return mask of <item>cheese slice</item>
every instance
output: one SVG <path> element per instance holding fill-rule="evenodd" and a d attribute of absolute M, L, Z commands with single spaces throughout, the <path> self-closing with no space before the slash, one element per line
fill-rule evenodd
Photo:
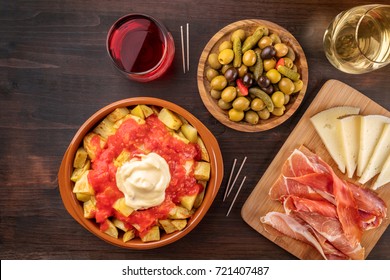
<path fill-rule="evenodd" d="M 344 159 L 344 155 L 342 147 L 341 134 L 341 127 L 339 118 L 349 115 L 354 115 L 359 114 L 360 108 L 348 106 L 341 106 L 337 107 L 333 107 L 325 110 L 318 113 L 312 117 L 310 119 L 320 137 L 331 156 L 338 166 L 339 170 L 344 173 L 345 173 L 346 164 Z"/>
<path fill-rule="evenodd" d="M 380 137 L 384 127 L 385 123 L 390 123 L 390 118 L 380 115 L 369 115 L 362 117 L 361 122 L 360 139 L 360 143 L 358 160 L 357 171 L 357 176 L 361 177 L 374 151 L 376 145 Z"/>
<path fill-rule="evenodd" d="M 359 183 L 364 184 L 376 175 L 381 172 L 384 164 L 386 160 L 390 155 L 390 123 L 385 123 L 384 127 L 380 137 L 370 158 L 364 171 L 360 179 L 359 178 Z"/>
<path fill-rule="evenodd" d="M 372 187 L 373 190 L 375 190 L 384 185 L 390 182 L 390 155 L 385 162 L 382 168 L 381 172 L 378 176 L 375 182 Z"/>
<path fill-rule="evenodd" d="M 352 178 L 356 169 L 357 165 L 358 155 L 359 151 L 360 129 L 360 122 L 362 116 L 358 115 L 353 115 L 345 117 L 339 119 L 340 123 L 341 134 L 342 148 L 343 155 L 346 167 L 346 171 L 349 178 Z"/>

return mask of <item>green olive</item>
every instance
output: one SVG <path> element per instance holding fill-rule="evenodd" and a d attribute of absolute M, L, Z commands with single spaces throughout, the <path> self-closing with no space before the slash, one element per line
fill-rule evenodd
<path fill-rule="evenodd" d="M 281 43 L 281 39 L 280 38 L 277 34 L 273 33 L 268 36 L 272 39 L 272 40 L 274 44 Z"/>
<path fill-rule="evenodd" d="M 259 115 L 255 112 L 251 110 L 250 110 L 245 113 L 245 121 L 251 124 L 257 124 L 259 121 Z"/>
<path fill-rule="evenodd" d="M 220 52 L 224 50 L 225 49 L 231 49 L 233 48 L 232 43 L 231 41 L 225 41 L 221 43 L 218 49 L 219 51 Z"/>
<path fill-rule="evenodd" d="M 221 98 L 221 91 L 213 89 L 210 91 L 210 94 L 213 98 L 217 100 Z"/>
<path fill-rule="evenodd" d="M 221 68 L 222 66 L 220 62 L 218 60 L 218 54 L 214 53 L 211 53 L 208 57 L 208 63 L 210 67 L 217 70 Z"/>
<path fill-rule="evenodd" d="M 259 40 L 258 44 L 259 48 L 263 49 L 268 46 L 272 45 L 273 41 L 272 40 L 269 36 L 264 36 Z"/>
<path fill-rule="evenodd" d="M 243 54 L 242 61 L 245 65 L 249 67 L 254 65 L 256 63 L 257 57 L 255 52 L 253 51 L 255 50 L 250 49 Z"/>
<path fill-rule="evenodd" d="M 218 105 L 221 109 L 226 110 L 230 110 L 228 109 L 232 108 L 232 104 L 230 103 L 228 103 L 224 101 L 221 99 L 218 100 Z"/>
<path fill-rule="evenodd" d="M 250 106 L 253 111 L 259 111 L 265 108 L 266 106 L 262 99 L 255 97 L 257 98 L 255 98 L 251 101 L 251 105 Z"/>
<path fill-rule="evenodd" d="M 219 75 L 215 77 L 214 77 L 210 83 L 211 90 L 212 89 L 218 90 L 222 90 L 227 86 L 227 82 L 226 78 L 223 75 Z"/>
<path fill-rule="evenodd" d="M 293 93 L 297 93 L 298 92 L 303 88 L 303 81 L 301 80 L 297 80 L 299 81 L 294 82 L 294 89 Z"/>
<path fill-rule="evenodd" d="M 220 64 L 224 65 L 228 64 L 232 62 L 234 57 L 234 53 L 232 49 L 225 49 L 221 51 L 218 56 L 218 60 Z"/>
<path fill-rule="evenodd" d="M 244 41 L 246 37 L 246 35 L 245 30 L 241 29 L 237 29 L 239 30 L 236 30 L 232 33 L 231 38 L 231 42 L 233 42 L 235 37 L 237 37 L 242 41 Z"/>
<path fill-rule="evenodd" d="M 258 112 L 258 114 L 260 118 L 260 119 L 265 120 L 269 119 L 270 115 L 270 113 L 267 108 L 264 109 Z"/>
<path fill-rule="evenodd" d="M 294 50 L 290 47 L 288 47 L 288 54 L 287 52 L 286 57 L 290 58 L 292 61 L 295 61 L 296 56 Z"/>
<path fill-rule="evenodd" d="M 271 97 L 273 104 L 274 102 L 275 107 L 282 107 L 284 104 L 285 99 L 284 94 L 284 93 L 280 91 L 277 91 L 273 93 Z"/>
<path fill-rule="evenodd" d="M 245 114 L 243 111 L 234 109 L 233 107 L 232 109 L 230 109 L 228 113 L 229 117 L 230 120 L 233 121 L 238 122 L 242 120 L 244 118 Z"/>
<path fill-rule="evenodd" d="M 269 69 L 271 70 L 267 71 L 266 76 L 271 82 L 271 83 L 275 84 L 278 83 L 281 78 L 281 74 L 277 71 L 279 70 L 273 69 Z"/>
<path fill-rule="evenodd" d="M 284 65 L 289 68 L 291 69 L 292 68 L 294 64 L 292 60 L 288 57 L 284 57 L 283 60 L 284 58 Z"/>
<path fill-rule="evenodd" d="M 223 90 L 221 94 L 221 98 L 226 102 L 228 103 L 233 101 L 236 97 L 237 96 L 237 92 L 236 87 L 232 86 L 228 86 Z"/>
<path fill-rule="evenodd" d="M 241 111 L 244 111 L 248 109 L 250 105 L 250 101 L 245 97 L 244 96 L 240 96 L 235 99 L 232 104 L 234 109 Z"/>
<path fill-rule="evenodd" d="M 288 48 L 286 44 L 282 43 L 276 43 L 274 46 L 274 47 L 276 51 L 276 56 L 280 58 L 280 57 L 284 57 L 287 53 L 288 52 Z"/>
<path fill-rule="evenodd" d="M 275 107 L 273 111 L 271 112 L 274 116 L 278 116 L 278 117 L 283 115 L 285 111 L 285 107 L 283 106 L 281 107 Z"/>
<path fill-rule="evenodd" d="M 293 93 L 295 88 L 293 81 L 290 81 L 292 80 L 286 77 L 283 77 L 278 83 L 279 90 L 283 92 L 285 94 L 289 95 Z"/>
<path fill-rule="evenodd" d="M 206 71 L 206 77 L 209 82 L 215 77 L 219 75 L 219 72 L 216 70 L 212 68 L 208 68 Z"/>
<path fill-rule="evenodd" d="M 241 79 L 247 72 L 248 74 L 248 67 L 246 65 L 242 64 L 237 70 L 238 70 L 238 75 Z"/>
<path fill-rule="evenodd" d="M 264 71 L 268 71 L 274 68 L 275 68 L 276 63 L 276 59 L 274 58 L 269 58 L 271 59 L 267 59 L 263 60 L 263 67 Z"/>
<path fill-rule="evenodd" d="M 284 96 L 285 98 L 284 105 L 287 105 L 290 101 L 291 98 L 290 95 L 285 94 Z"/>
<path fill-rule="evenodd" d="M 298 69 L 296 65 L 294 64 L 292 68 L 290 69 L 293 70 L 294 72 L 298 72 Z"/>

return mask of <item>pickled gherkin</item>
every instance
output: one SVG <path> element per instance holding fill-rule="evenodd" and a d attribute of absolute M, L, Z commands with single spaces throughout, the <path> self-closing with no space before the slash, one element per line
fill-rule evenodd
<path fill-rule="evenodd" d="M 256 57 L 256 62 L 254 66 L 253 74 L 256 81 L 259 79 L 262 74 L 264 69 L 263 68 L 263 62 L 260 55 L 261 54 L 261 50 L 260 49 L 256 49 L 255 51 Z"/>
<path fill-rule="evenodd" d="M 289 68 L 285 66 L 281 65 L 280 64 L 277 68 L 278 71 L 283 75 L 295 82 L 299 80 L 300 78 L 300 74 Z"/>
<path fill-rule="evenodd" d="M 255 87 L 253 87 L 249 89 L 249 93 L 254 95 L 255 96 L 259 98 L 263 101 L 267 108 L 269 112 L 272 112 L 274 109 L 274 104 L 272 101 L 271 97 L 266 93 L 259 88 Z"/>
<path fill-rule="evenodd" d="M 239 37 L 234 37 L 233 42 L 233 51 L 234 53 L 233 66 L 237 68 L 241 66 L 242 60 L 242 59 L 241 41 Z"/>
<path fill-rule="evenodd" d="M 261 26 L 257 28 L 254 33 L 245 40 L 243 45 L 242 48 L 242 53 L 243 53 L 251 49 L 256 45 L 263 35 L 268 32 L 268 29 L 266 27 L 262 26 Z"/>

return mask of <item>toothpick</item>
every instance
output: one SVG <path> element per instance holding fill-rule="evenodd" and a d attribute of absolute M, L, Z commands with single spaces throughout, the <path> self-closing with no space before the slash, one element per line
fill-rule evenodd
<path fill-rule="evenodd" d="M 190 63 L 189 60 L 189 47 L 190 49 L 189 40 L 189 23 L 187 23 L 186 26 L 186 30 L 187 46 L 187 71 L 189 71 L 189 66 L 190 68 L 189 63 Z"/>
<path fill-rule="evenodd" d="M 184 43 L 183 28 L 183 26 L 181 26 L 181 42 L 182 52 L 183 68 L 183 73 L 186 73 L 185 62 L 185 58 Z"/>
<path fill-rule="evenodd" d="M 228 182 L 226 188 L 223 200 L 224 202 L 227 196 L 227 192 L 228 194 L 230 184 L 232 177 L 235 167 L 237 160 L 235 157 L 233 164 L 230 174 Z"/>
<path fill-rule="evenodd" d="M 227 196 L 227 198 L 230 194 L 237 179 L 240 174 L 241 171 L 246 161 L 247 158 L 246 155 L 242 163 L 241 164 L 241 165 L 232 184 L 229 189 Z"/>
<path fill-rule="evenodd" d="M 246 177 L 245 175 L 240 185 L 238 190 L 237 191 L 236 195 L 235 195 L 231 204 L 226 215 L 226 217 L 228 216 L 236 200 L 236 198 L 237 198 L 240 191 L 246 179 Z"/>

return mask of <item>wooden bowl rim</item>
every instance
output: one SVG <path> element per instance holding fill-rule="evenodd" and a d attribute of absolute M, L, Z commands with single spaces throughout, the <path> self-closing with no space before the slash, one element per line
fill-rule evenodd
<path fill-rule="evenodd" d="M 197 80 L 198 88 L 202 101 L 209 112 L 219 121 L 226 126 L 239 131 L 248 132 L 257 132 L 271 129 L 285 122 L 298 108 L 302 102 L 306 92 L 308 83 L 308 67 L 306 57 L 301 46 L 294 36 L 284 28 L 275 23 L 269 21 L 257 19 L 246 19 L 231 23 L 220 30 L 209 40 L 202 52 L 199 60 L 197 72 Z M 226 111 L 219 108 L 216 100 L 212 98 L 208 91 L 208 87 L 206 87 L 205 82 L 209 83 L 205 77 L 206 61 L 209 54 L 223 39 L 222 38 L 239 28 L 248 28 L 248 26 L 252 29 L 259 25 L 266 25 L 271 31 L 275 31 L 281 38 L 283 42 L 287 42 L 289 46 L 293 49 L 299 62 L 299 69 L 303 83 L 303 87 L 299 93 L 294 96 L 295 100 L 286 110 L 283 116 L 277 117 L 271 116 L 271 118 L 265 121 L 261 121 L 255 125 L 243 122 L 234 122 L 229 119 Z"/>

